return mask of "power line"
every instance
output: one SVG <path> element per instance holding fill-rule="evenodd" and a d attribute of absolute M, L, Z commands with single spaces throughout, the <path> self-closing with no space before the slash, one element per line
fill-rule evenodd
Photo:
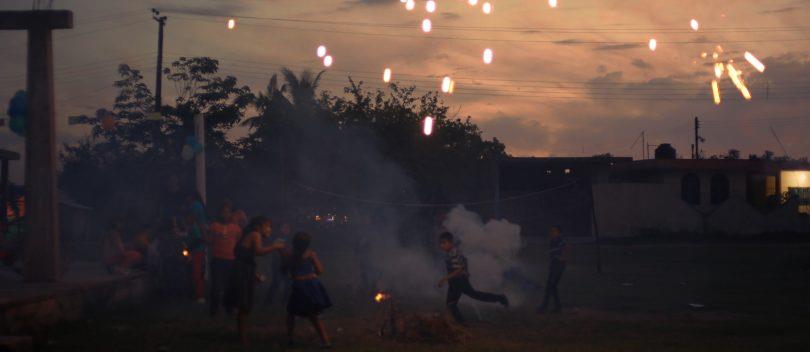
<path fill-rule="evenodd" d="M 499 82 L 540 83 L 559 85 L 563 85 L 568 84 L 572 85 L 595 86 L 620 86 L 643 85 L 655 87 L 656 86 L 683 83 L 687 82 L 637 81 L 624 81 L 620 82 L 598 81 L 566 81 L 544 80 L 515 79 L 480 77 L 457 76 L 453 75 L 453 79 L 460 83 L 463 81 L 482 82 L 488 86 L 494 84 L 488 81 Z M 175 53 L 170 53 L 178 57 L 183 56 L 187 57 L 202 56 L 220 60 L 227 65 L 229 61 L 238 63 L 242 66 L 249 66 L 253 65 L 261 69 L 269 66 L 305 69 L 318 72 L 324 68 L 285 63 L 274 62 L 264 61 L 266 62 L 253 61 L 224 57 L 200 55 L 182 55 Z M 362 69 L 345 69 L 329 68 L 329 72 L 341 72 L 355 76 L 361 76 L 355 74 L 368 74 L 377 77 L 381 77 L 382 71 L 376 72 L 369 71 Z M 427 78 L 424 82 L 433 82 L 441 78 L 430 75 L 424 75 L 408 73 L 394 72 L 395 76 Z M 787 82 L 782 82 L 781 85 L 790 86 L 793 84 L 805 84 L 810 85 L 810 80 L 805 81 Z M 734 86 L 725 81 L 720 82 L 730 88 Z M 627 87 L 631 89 L 643 89 L 639 87 Z M 404 79 L 410 81 L 418 81 L 415 79 Z M 663 90 L 670 90 L 670 88 L 660 88 Z M 654 88 L 642 88 L 645 89 L 656 89 Z"/>
<path fill-rule="evenodd" d="M 325 190 L 302 184 L 297 182 L 292 183 L 303 189 L 310 191 L 341 199 L 370 204 L 391 206 L 408 207 L 451 207 L 459 205 L 470 206 L 493 204 L 499 202 L 505 202 L 518 200 L 538 196 L 553 191 L 569 187 L 577 183 L 572 182 L 540 191 L 528 193 L 520 195 L 493 200 L 469 202 L 437 203 L 404 203 L 367 199 L 357 197 L 333 192 Z"/>
<path fill-rule="evenodd" d="M 488 26 L 459 26 L 433 25 L 432 28 L 436 29 L 478 31 L 507 32 L 516 32 L 526 34 L 561 33 L 587 33 L 610 32 L 655 33 L 685 33 L 694 34 L 694 31 L 683 26 L 673 27 L 623 27 L 619 26 L 611 28 L 603 27 L 534 27 L 528 26 L 520 27 L 514 26 L 510 27 Z M 410 29 L 417 28 L 419 24 L 417 21 L 398 24 L 366 22 L 355 22 L 327 20 L 318 20 L 272 17 L 232 15 L 187 14 L 178 12 L 178 18 L 184 18 L 189 19 L 197 17 L 234 18 L 241 20 L 254 20 L 270 22 L 281 22 L 360 27 L 385 28 L 398 28 Z M 810 31 L 810 26 L 766 26 L 764 27 L 713 27 L 701 28 L 700 33 L 731 32 L 736 33 L 747 32 Z M 183 17 L 183 15 L 196 17 Z"/>
<path fill-rule="evenodd" d="M 387 37 L 400 39 L 447 40 L 472 41 L 482 41 L 496 43 L 524 43 L 547 44 L 574 45 L 636 45 L 640 48 L 646 47 L 647 41 L 605 41 L 572 39 L 558 40 L 544 40 L 493 38 L 479 38 L 435 35 L 433 34 L 422 35 L 361 32 L 330 29 L 313 28 L 289 27 L 263 24 L 247 23 L 243 23 L 242 25 L 254 26 L 284 30 L 310 32 L 317 32 L 321 34 L 333 35 L 338 34 L 379 37 Z M 723 40 L 724 44 L 734 43 L 789 42 L 810 41 L 810 37 L 806 38 L 783 38 L 755 39 Z M 659 44 L 675 45 L 694 44 L 709 44 L 704 40 L 692 40 L 670 41 L 658 40 Z M 179 17 L 178 15 L 177 19 L 190 21 L 213 22 L 209 20 L 199 18 Z"/>

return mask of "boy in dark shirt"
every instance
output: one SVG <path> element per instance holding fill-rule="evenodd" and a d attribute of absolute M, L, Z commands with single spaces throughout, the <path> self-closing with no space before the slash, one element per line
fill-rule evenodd
<path fill-rule="evenodd" d="M 447 254 L 445 261 L 448 274 L 439 281 L 438 286 L 441 288 L 445 283 L 449 284 L 446 301 L 448 308 L 456 321 L 459 323 L 464 323 L 464 319 L 458 307 L 458 303 L 463 293 L 464 294 L 476 300 L 487 302 L 497 302 L 508 308 L 509 302 L 506 296 L 502 294 L 494 294 L 477 291 L 471 286 L 466 258 L 461 252 L 453 243 L 453 235 L 448 232 L 444 232 L 439 237 L 440 248 Z"/>
<path fill-rule="evenodd" d="M 547 280 L 545 294 L 542 304 L 537 309 L 538 313 L 543 313 L 547 310 L 549 298 L 553 298 L 555 306 L 553 312 L 560 313 L 561 307 L 557 287 L 565 269 L 566 263 L 567 244 L 565 242 L 562 235 L 562 229 L 558 226 L 552 226 L 549 231 L 549 256 L 550 258 L 549 273 Z"/>

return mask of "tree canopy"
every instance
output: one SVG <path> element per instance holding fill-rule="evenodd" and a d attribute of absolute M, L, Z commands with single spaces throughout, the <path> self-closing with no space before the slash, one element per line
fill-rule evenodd
<path fill-rule="evenodd" d="M 190 190 L 194 164 L 184 154 L 183 147 L 192 142 L 194 116 L 201 113 L 206 123 L 205 150 L 208 163 L 209 201 L 230 198 L 254 208 L 304 208 L 315 202 L 326 202 L 336 207 L 358 202 L 315 194 L 314 189 L 349 195 L 359 199 L 412 202 L 443 202 L 472 200 L 480 197 L 480 189 L 491 172 L 491 160 L 504 155 L 505 146 L 496 139 L 486 140 L 469 117 L 449 116 L 449 108 L 435 91 L 418 95 L 414 88 L 391 83 L 386 89 L 371 90 L 350 77 L 341 95 L 318 89 L 323 72 L 295 72 L 284 68 L 270 79 L 265 90 L 255 93 L 232 76 L 220 76 L 218 60 L 204 57 L 179 58 L 163 71 L 165 77 L 175 85 L 176 96 L 173 103 L 162 106 L 159 117 L 154 114 L 154 96 L 144 82 L 140 71 L 126 65 L 119 66 L 120 79 L 114 83 L 119 92 L 110 110 L 100 109 L 92 116 L 83 115 L 70 118 L 75 123 L 88 124 L 91 128 L 89 135 L 78 143 L 66 145 L 61 156 L 63 166 L 60 182 L 62 189 L 76 199 L 94 205 L 112 205 L 111 213 L 136 212 L 157 200 L 168 176 L 176 174 Z M 435 118 L 435 132 L 430 136 L 422 135 L 422 121 L 426 115 Z"/>

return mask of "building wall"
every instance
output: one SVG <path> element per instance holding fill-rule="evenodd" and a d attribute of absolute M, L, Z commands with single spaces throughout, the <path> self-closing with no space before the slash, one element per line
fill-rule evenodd
<path fill-rule="evenodd" d="M 681 199 L 681 180 L 688 172 L 667 172 L 659 175 L 656 182 L 601 182 L 593 185 L 593 193 L 596 211 L 597 223 L 601 237 L 626 237 L 642 235 L 646 233 L 720 233 L 745 235 L 772 232 L 810 232 L 810 221 L 807 216 L 802 216 L 794 209 L 796 205 L 787 204 L 768 214 L 764 214 L 746 202 L 746 174 L 742 172 L 730 173 L 725 174 L 729 182 L 729 198 L 721 204 L 711 204 L 711 182 L 714 172 L 695 172 L 700 181 L 700 205 L 689 205 Z"/>

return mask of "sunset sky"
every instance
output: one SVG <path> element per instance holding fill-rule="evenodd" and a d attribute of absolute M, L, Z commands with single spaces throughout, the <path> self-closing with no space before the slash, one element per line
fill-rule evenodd
<path fill-rule="evenodd" d="M 443 98 L 461 116 L 471 116 L 487 137 L 497 137 L 507 145 L 509 154 L 524 156 L 587 156 L 609 152 L 615 155 L 641 157 L 641 147 L 629 148 L 643 130 L 650 143 L 673 143 L 680 156 L 689 157 L 695 115 L 704 120 L 705 155 L 719 154 L 736 147 L 745 155 L 771 150 L 780 155 L 784 154 L 773 133 L 777 134 L 791 157 L 810 156 L 810 24 L 810 0 L 741 1 L 671 0 L 559 0 L 558 8 L 550 8 L 546 0 L 491 0 L 495 12 L 486 16 L 481 9 L 482 0 L 474 7 L 462 0 L 438 0 L 436 13 L 426 13 L 424 0 L 417 0 L 415 9 L 408 12 L 399 0 L 185 0 L 163 1 L 109 0 L 55 0 L 54 8 L 73 10 L 76 28 L 59 32 L 55 35 L 57 120 L 60 141 L 71 142 L 88 132 L 84 127 L 67 125 L 67 116 L 112 106 L 117 64 L 126 63 L 145 72 L 146 82 L 153 88 L 157 26 L 148 9 L 155 6 L 168 16 L 165 44 L 166 64 L 180 56 L 210 56 L 221 60 L 223 75 L 234 75 L 257 92 L 263 90 L 270 76 L 284 66 L 297 70 L 324 68 L 315 54 L 318 45 L 325 44 L 336 61 L 326 74 L 321 87 L 338 94 L 350 75 L 372 87 L 383 87 L 382 71 L 390 66 L 394 81 L 418 86 L 421 91 L 438 90 L 444 74 L 456 79 L 456 93 Z M 0 109 L 4 112 L 14 91 L 25 88 L 25 32 L 0 32 Z M 710 84 L 714 75 L 711 54 L 719 44 L 724 50 L 720 60 L 732 59 L 742 72 L 754 98 L 745 102 L 726 75 L 721 82 L 722 105 L 713 105 Z M 0 147 L 22 152 L 23 140 L 0 126 Z M 742 57 L 746 50 L 756 55 L 767 67 L 764 73 L 757 72 Z M 0 3 L 1 10 L 29 9 L 32 1 L 5 0 Z M 174 87 L 164 80 L 164 102 L 170 102 L 175 94 Z M 485 65 L 481 59 L 485 47 L 494 51 L 493 64 Z M 434 29 L 427 35 L 420 30 L 422 19 L 431 18 Z M 21 181 L 22 163 L 14 165 L 13 181 Z M 658 42 L 657 51 L 649 51 L 647 41 L 654 37 Z M 226 20 L 236 18 L 236 29 L 227 30 Z M 689 28 L 693 18 L 700 22 L 699 32 Z"/>

